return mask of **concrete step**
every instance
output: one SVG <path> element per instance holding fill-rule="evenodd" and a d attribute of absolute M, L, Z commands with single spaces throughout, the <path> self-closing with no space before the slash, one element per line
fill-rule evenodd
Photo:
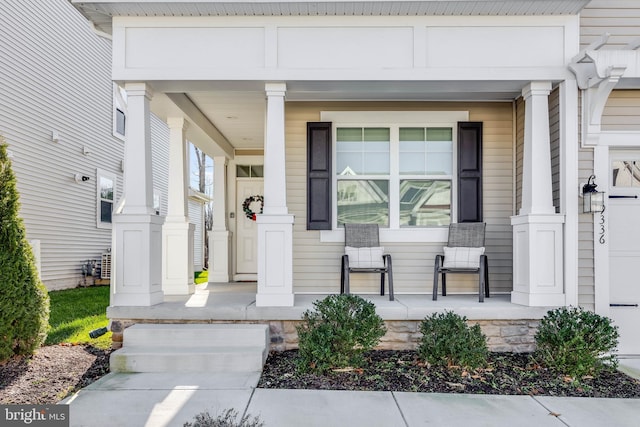
<path fill-rule="evenodd" d="M 123 338 L 125 346 L 142 346 L 151 347 L 155 346 L 164 348 L 168 345 L 178 347 L 225 346 L 251 346 L 262 345 L 269 346 L 269 325 L 251 324 L 135 324 L 125 330 Z"/>
<path fill-rule="evenodd" d="M 258 346 L 254 347 L 245 346 L 239 347 L 228 346 L 224 347 L 190 347 L 186 348 L 170 347 L 165 348 L 138 346 L 128 346 L 124 347 L 112 353 L 110 360 L 110 367 L 112 372 L 204 372 L 211 373 L 234 372 L 257 372 L 261 371 L 268 353 L 267 348 Z"/>
<path fill-rule="evenodd" d="M 111 372 L 206 372 L 210 373 L 227 372 L 260 372 L 268 356 L 269 346 L 269 329 L 268 325 L 252 324 L 136 324 L 124 330 L 123 347 L 111 354 L 110 362 Z"/>

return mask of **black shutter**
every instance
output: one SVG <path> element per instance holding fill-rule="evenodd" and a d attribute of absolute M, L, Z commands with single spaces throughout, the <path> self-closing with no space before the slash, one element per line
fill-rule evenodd
<path fill-rule="evenodd" d="M 332 177 L 331 166 L 332 162 L 331 127 L 331 122 L 308 122 L 307 127 L 307 230 L 330 230 L 332 225 L 331 213 L 332 209 L 331 205 L 332 195 L 331 189 Z"/>
<path fill-rule="evenodd" d="M 458 122 L 458 222 L 483 222 L 482 170 L 482 122 Z"/>

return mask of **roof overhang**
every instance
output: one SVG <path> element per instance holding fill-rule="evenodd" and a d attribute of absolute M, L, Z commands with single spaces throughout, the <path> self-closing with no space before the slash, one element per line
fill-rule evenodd
<path fill-rule="evenodd" d="M 200 0 L 144 0 L 140 1 L 114 0 L 69 0 L 94 26 L 100 32 L 111 34 L 112 17 L 117 16 L 261 16 L 381 16 L 493 16 L 574 15 L 580 12 L 591 0 L 482 0 L 478 1 L 460 0 L 367 0 L 363 1 L 263 0 L 212 1 Z"/>

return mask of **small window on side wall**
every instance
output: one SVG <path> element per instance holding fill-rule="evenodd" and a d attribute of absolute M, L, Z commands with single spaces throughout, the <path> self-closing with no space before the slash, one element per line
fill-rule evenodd
<path fill-rule="evenodd" d="M 113 135 L 123 140 L 124 140 L 126 133 L 127 100 L 127 95 L 125 90 L 117 84 L 113 84 Z"/>
<path fill-rule="evenodd" d="M 115 203 L 115 195 L 117 179 L 116 175 L 112 173 L 97 169 L 97 187 L 96 191 L 97 195 L 97 228 L 111 228 L 113 211 Z"/>

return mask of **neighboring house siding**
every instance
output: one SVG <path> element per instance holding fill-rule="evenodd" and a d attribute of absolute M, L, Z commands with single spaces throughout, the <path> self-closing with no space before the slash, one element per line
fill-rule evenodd
<path fill-rule="evenodd" d="M 122 183 L 120 168 L 124 147 L 123 142 L 112 136 L 112 122 L 111 43 L 91 31 L 84 18 L 65 0 L 42 0 L 35 2 L 7 0 L 0 3 L 0 129 L 13 155 L 12 164 L 16 175 L 21 204 L 20 213 L 24 220 L 29 240 L 41 240 L 41 278 L 49 289 L 72 287 L 81 283 L 81 264 L 89 259 L 100 259 L 101 254 L 111 246 L 111 230 L 96 228 L 96 168 L 116 174 L 120 190 Z M 89 181 L 77 183 L 72 179 L 75 172 L 90 177 Z M 52 142 L 52 131 L 59 132 L 60 142 Z M 83 146 L 91 152 L 83 155 Z"/>
<path fill-rule="evenodd" d="M 101 254 L 111 247 L 112 229 L 97 227 L 96 173 L 98 169 L 116 175 L 115 207 L 122 194 L 123 184 L 121 168 L 125 143 L 113 135 L 113 89 L 111 77 L 111 42 L 95 34 L 74 7 L 67 0 L 41 0 L 30 2 L 7 0 L 0 3 L 0 131 L 9 145 L 21 203 L 20 214 L 24 220 L 28 240 L 40 240 L 41 279 L 50 290 L 74 287 L 82 283 L 81 265 L 88 260 L 101 260 Z M 151 119 L 154 166 L 154 187 L 163 194 L 161 213 L 166 214 L 168 175 L 168 127 L 153 115 Z M 72 177 L 77 173 L 90 177 L 89 181 L 76 183 Z M 59 142 L 52 142 L 52 131 L 59 132 Z"/>
<path fill-rule="evenodd" d="M 510 222 L 513 206 L 513 103 L 396 103 L 372 102 L 316 103 L 288 102 L 286 106 L 287 194 L 289 211 L 295 215 L 294 238 L 293 280 L 296 293 L 335 293 L 339 288 L 340 257 L 344 248 L 344 243 L 320 243 L 320 231 L 306 231 L 306 122 L 320 121 L 320 111 L 469 111 L 469 121 L 483 121 L 484 143 L 483 157 L 484 169 L 484 220 L 487 224 L 487 239 L 486 244 L 490 267 L 492 292 L 507 292 L 512 290 L 512 235 Z M 384 243 L 385 249 L 393 255 L 394 277 L 397 293 L 431 293 L 435 255 L 442 252 L 443 243 Z M 450 292 L 477 292 L 477 277 L 472 275 L 453 275 L 448 282 Z M 356 292 L 379 292 L 379 275 L 353 275 L 351 288 Z"/>
<path fill-rule="evenodd" d="M 160 216 L 166 216 L 168 208 L 168 196 L 167 192 L 169 179 L 169 130 L 166 123 L 152 113 L 151 118 L 152 161 L 153 185 L 155 191 L 159 192 L 160 196 Z"/>
<path fill-rule="evenodd" d="M 201 202 L 197 200 L 190 199 L 188 203 L 189 213 L 188 211 L 189 218 L 189 222 L 195 225 L 194 234 L 194 271 L 202 271 L 204 266 L 204 238 L 203 234 L 204 230 L 203 209 L 203 206 Z"/>
<path fill-rule="evenodd" d="M 640 37 L 640 0 L 593 0 L 585 7 L 581 13 L 580 23 L 581 27 L 580 31 L 581 37 L 580 42 L 582 48 L 595 41 L 605 33 L 611 33 L 607 45 L 602 49 L 620 49 L 635 38 Z"/>

